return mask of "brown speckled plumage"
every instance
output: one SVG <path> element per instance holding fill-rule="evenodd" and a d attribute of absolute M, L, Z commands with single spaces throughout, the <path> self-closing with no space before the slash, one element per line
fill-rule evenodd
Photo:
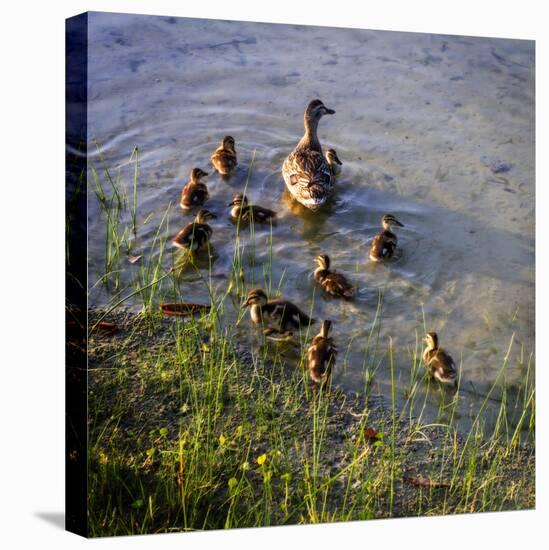
<path fill-rule="evenodd" d="M 246 196 L 241 194 L 237 194 L 228 206 L 232 206 L 231 213 L 232 218 L 246 223 L 251 221 L 263 223 L 273 222 L 277 215 L 275 211 L 256 205 L 250 205 Z"/>
<path fill-rule="evenodd" d="M 337 177 L 341 173 L 342 167 L 341 169 L 342 163 L 338 156 L 336 151 L 332 148 L 326 151 L 326 159 L 328 163 L 331 173 L 333 177 Z"/>
<path fill-rule="evenodd" d="M 403 224 L 398 221 L 392 214 L 385 214 L 382 219 L 383 230 L 374 238 L 371 244 L 369 255 L 370 259 L 375 262 L 379 262 L 390 259 L 394 256 L 397 246 L 398 240 L 396 234 L 391 229 L 393 225 L 403 227 Z"/>
<path fill-rule="evenodd" d="M 231 136 L 225 136 L 220 147 L 217 148 L 211 158 L 212 163 L 218 172 L 223 175 L 229 175 L 237 168 L 237 158 L 234 138 Z"/>
<path fill-rule="evenodd" d="M 180 199 L 180 205 L 183 210 L 187 210 L 197 206 L 201 206 L 205 203 L 209 196 L 206 185 L 202 180 L 209 174 L 198 168 L 194 168 L 191 172 L 190 180 L 183 188 Z"/>
<path fill-rule="evenodd" d="M 319 333 L 313 339 L 308 349 L 307 355 L 307 359 L 310 378 L 316 383 L 325 383 L 329 378 L 335 363 L 337 349 L 329 335 L 331 324 L 331 320 L 324 320 Z"/>
<path fill-rule="evenodd" d="M 305 134 L 296 147 L 284 161 L 282 169 L 283 178 L 289 191 L 293 198 L 308 208 L 316 210 L 324 203 L 332 190 L 333 178 L 329 165 L 323 154 L 317 134 L 318 123 L 323 115 L 336 113 L 333 110 L 326 108 L 320 100 L 314 100 L 309 103 L 304 115 Z"/>
<path fill-rule="evenodd" d="M 212 235 L 212 228 L 205 222 L 209 219 L 217 217 L 214 214 L 205 209 L 199 211 L 194 221 L 188 224 L 180 231 L 176 235 L 173 240 L 173 245 L 179 248 L 190 250 L 192 253 L 206 247 Z"/>
<path fill-rule="evenodd" d="M 319 256 L 314 260 L 319 266 L 314 272 L 314 279 L 323 289 L 326 293 L 334 297 L 339 297 L 349 299 L 353 297 L 356 290 L 354 286 L 350 284 L 344 275 L 330 269 L 330 260 L 328 256 L 324 254 Z"/>
<path fill-rule="evenodd" d="M 430 377 L 435 379 L 444 384 L 450 384 L 457 385 L 457 372 L 454 360 L 444 349 L 439 347 L 438 336 L 435 332 L 428 332 L 425 337 L 426 347 L 423 353 L 423 360 L 428 369 Z"/>
<path fill-rule="evenodd" d="M 251 290 L 248 294 L 244 307 L 251 306 L 250 314 L 253 322 L 257 324 L 262 323 L 273 327 L 280 332 L 290 332 L 301 327 L 304 327 L 316 321 L 312 319 L 291 302 L 281 299 L 275 299 L 269 300 L 263 290 L 257 288 Z"/>

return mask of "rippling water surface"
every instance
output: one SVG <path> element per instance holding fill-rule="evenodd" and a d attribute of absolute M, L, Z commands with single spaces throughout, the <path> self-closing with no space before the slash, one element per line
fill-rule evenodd
<path fill-rule="evenodd" d="M 214 222 L 212 280 L 216 289 L 226 288 L 233 258 L 235 227 L 228 219 L 227 201 L 247 184 L 250 201 L 279 211 L 272 241 L 272 279 L 275 289 L 281 279 L 281 293 L 307 310 L 313 297 L 312 260 L 320 252 L 329 254 L 334 267 L 350 276 L 360 289 L 354 302 L 330 301 L 315 293 L 313 313 L 316 318 L 332 318 L 340 353 L 334 381 L 350 390 L 363 390 L 363 351 L 373 324 L 379 297 L 383 293 L 379 347 L 386 350 L 389 335 L 393 338 L 399 405 L 404 403 L 416 333 L 422 337 L 423 325 L 440 333 L 442 343 L 462 365 L 463 393 L 458 411 L 464 422 L 489 390 L 503 362 L 511 336 L 515 335 L 505 380 L 516 393 L 521 389 L 528 357 L 534 346 L 534 44 L 528 41 L 190 19 L 92 13 L 89 25 L 89 139 L 96 141 L 105 163 L 131 187 L 134 165 L 129 159 L 134 147 L 139 146 L 137 253 L 146 253 L 170 202 L 169 227 L 173 234 L 191 219 L 177 208 L 180 191 L 194 165 L 210 171 L 208 208 L 220 216 Z M 320 121 L 320 143 L 336 149 L 344 165 L 333 199 L 324 211 L 314 214 L 295 208 L 285 196 L 280 166 L 303 133 L 302 114 L 308 100 L 318 97 L 337 113 Z M 379 229 L 380 217 L 389 211 L 406 225 L 399 231 L 400 259 L 389 266 L 374 265 L 366 259 L 369 242 Z M 104 274 L 105 222 L 94 193 L 89 193 L 89 235 L 90 287 Z M 213 174 L 209 157 L 226 133 L 235 136 L 240 169 L 228 182 Z M 270 227 L 255 227 L 255 281 L 263 281 L 263 262 L 269 271 Z M 186 299 L 199 302 L 209 297 L 203 280 L 192 272 L 182 276 L 179 289 Z M 387 359 L 380 361 L 374 380 L 374 390 L 389 396 L 390 376 Z M 92 305 L 104 305 L 113 299 L 114 291 L 97 284 L 90 292 Z M 438 388 L 427 395 L 427 413 L 434 411 L 441 394 Z M 99 151 L 93 143 L 88 151 L 91 164 L 100 171 Z M 121 279 L 122 288 L 140 265 L 126 264 Z"/>

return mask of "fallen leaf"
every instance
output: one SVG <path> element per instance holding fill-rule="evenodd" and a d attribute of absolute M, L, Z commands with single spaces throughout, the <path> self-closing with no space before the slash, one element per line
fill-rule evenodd
<path fill-rule="evenodd" d="M 181 303 L 166 303 L 160 305 L 161 312 L 165 315 L 178 316 L 189 316 L 194 314 L 205 313 L 209 311 L 211 307 L 205 304 Z"/>
<path fill-rule="evenodd" d="M 132 255 L 128 255 L 128 261 L 132 264 L 134 264 L 139 261 L 142 257 L 142 255 L 138 255 L 136 256 Z"/>
<path fill-rule="evenodd" d="M 379 433 L 379 431 L 374 428 L 370 427 L 367 427 L 364 432 L 364 436 L 366 440 L 372 442 L 376 440 Z"/>

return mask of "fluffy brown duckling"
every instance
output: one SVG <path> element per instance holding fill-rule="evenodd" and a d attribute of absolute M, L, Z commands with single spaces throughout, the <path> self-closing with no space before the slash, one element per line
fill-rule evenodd
<path fill-rule="evenodd" d="M 211 158 L 212 163 L 218 172 L 222 175 L 229 175 L 236 169 L 237 163 L 237 157 L 235 147 L 235 139 L 231 136 L 225 136 L 222 141 L 222 143 L 215 151 Z"/>
<path fill-rule="evenodd" d="M 397 246 L 397 235 L 392 231 L 393 226 L 404 227 L 404 225 L 400 222 L 391 214 L 385 214 L 382 218 L 381 223 L 382 221 L 383 230 L 373 239 L 369 254 L 370 261 L 379 262 L 389 259 L 393 257 Z"/>
<path fill-rule="evenodd" d="M 338 156 L 336 151 L 331 148 L 326 151 L 325 156 L 329 166 L 332 176 L 336 177 L 340 175 L 342 168 L 341 169 L 342 163 Z"/>
<path fill-rule="evenodd" d="M 318 334 L 313 339 L 308 349 L 307 355 L 307 359 L 310 378 L 316 383 L 323 384 L 329 379 L 336 359 L 337 349 L 333 343 L 332 338 L 328 337 L 332 322 L 329 320 L 324 320 Z"/>
<path fill-rule="evenodd" d="M 259 206 L 249 204 L 247 197 L 241 194 L 237 194 L 233 198 L 232 202 L 227 205 L 231 207 L 231 217 L 236 220 L 240 219 L 243 222 L 247 222 L 251 221 L 264 223 L 272 221 L 275 219 L 277 214 L 272 210 Z"/>
<path fill-rule="evenodd" d="M 453 385 L 457 388 L 457 371 L 454 360 L 443 348 L 439 347 L 439 342 L 437 332 L 429 332 L 425 335 L 424 340 L 426 347 L 423 352 L 423 360 L 428 369 L 430 377 L 435 379 L 444 384 Z"/>
<path fill-rule="evenodd" d="M 318 264 L 319 267 L 315 270 L 313 275 L 316 282 L 320 284 L 323 290 L 330 295 L 334 297 L 339 297 L 349 299 L 353 297 L 356 291 L 355 287 L 349 283 L 345 276 L 335 271 L 330 271 L 330 258 L 325 254 L 321 254 L 314 259 L 314 262 Z"/>
<path fill-rule="evenodd" d="M 188 210 L 194 207 L 203 205 L 209 197 L 208 191 L 204 179 L 209 174 L 199 168 L 193 168 L 190 175 L 190 180 L 182 189 L 180 201 L 180 205 L 183 210 Z"/>
<path fill-rule="evenodd" d="M 316 322 L 303 312 L 293 303 L 283 299 L 273 299 L 269 300 L 266 294 L 262 289 L 254 288 L 248 293 L 243 307 L 250 307 L 250 315 L 253 323 L 268 325 L 265 334 L 271 334 L 275 332 L 281 334 L 292 335 L 292 331 Z"/>
<path fill-rule="evenodd" d="M 191 222 L 185 226 L 182 230 L 178 232 L 173 241 L 173 245 L 179 248 L 187 249 L 192 252 L 195 252 L 207 246 L 212 234 L 212 228 L 208 225 L 207 220 L 216 218 L 217 216 L 211 212 L 205 209 L 201 209 L 197 214 L 193 222 Z"/>

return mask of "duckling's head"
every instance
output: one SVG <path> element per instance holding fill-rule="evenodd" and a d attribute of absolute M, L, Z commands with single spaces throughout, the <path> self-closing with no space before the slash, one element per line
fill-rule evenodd
<path fill-rule="evenodd" d="M 267 296 L 263 290 L 258 288 L 253 288 L 247 295 L 247 297 L 243 307 L 246 307 L 252 305 L 262 305 L 266 304 L 268 300 Z"/>
<path fill-rule="evenodd" d="M 236 154 L 235 147 L 235 141 L 233 137 L 231 136 L 225 136 L 222 141 L 222 146 L 223 148 L 232 152 Z"/>
<path fill-rule="evenodd" d="M 324 338 L 328 338 L 329 332 L 330 329 L 332 325 L 332 321 L 330 320 L 324 320 L 322 323 L 320 330 L 319 335 Z"/>
<path fill-rule="evenodd" d="M 385 214 L 382 219 L 382 225 L 384 229 L 388 230 L 392 229 L 393 226 L 404 227 L 402 223 L 398 221 L 394 215 L 390 214 Z"/>
<path fill-rule="evenodd" d="M 199 168 L 193 168 L 191 172 L 191 176 L 190 177 L 191 181 L 195 182 L 199 182 L 207 176 L 208 176 L 208 173 L 203 170 Z"/>
<path fill-rule="evenodd" d="M 247 206 L 248 202 L 248 200 L 246 196 L 242 194 L 235 194 L 233 198 L 231 203 L 228 204 L 228 206 Z"/>
<path fill-rule="evenodd" d="M 342 166 L 342 163 L 339 158 L 336 151 L 333 149 L 328 149 L 326 152 L 326 158 L 329 164 L 331 165 L 335 165 Z"/>
<path fill-rule="evenodd" d="M 200 223 L 206 223 L 208 220 L 217 218 L 217 215 L 213 213 L 206 209 L 201 209 L 197 214 L 195 220 L 195 222 Z"/>
<path fill-rule="evenodd" d="M 436 332 L 427 332 L 424 338 L 424 341 L 429 349 L 437 349 L 438 347 L 438 336 Z"/>
<path fill-rule="evenodd" d="M 323 116 L 327 114 L 335 114 L 335 110 L 330 109 L 325 106 L 321 100 L 315 99 L 309 103 L 306 109 L 305 114 L 305 119 L 308 121 L 318 121 Z"/>
<path fill-rule="evenodd" d="M 330 264 L 330 260 L 327 254 L 321 254 L 314 259 L 314 262 L 318 264 L 321 269 L 325 269 L 325 270 L 329 269 Z"/>

